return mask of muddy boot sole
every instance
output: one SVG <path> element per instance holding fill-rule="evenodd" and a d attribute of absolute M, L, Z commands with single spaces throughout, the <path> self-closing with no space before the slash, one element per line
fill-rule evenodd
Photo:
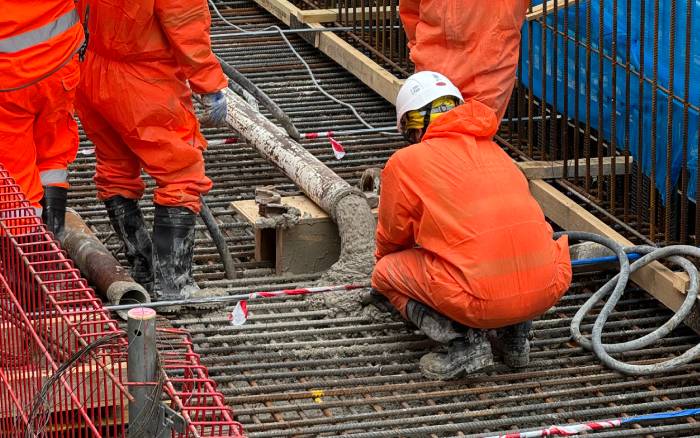
<path fill-rule="evenodd" d="M 465 374 L 470 374 L 479 371 L 485 370 L 495 365 L 490 343 L 484 338 L 483 341 L 478 343 L 467 345 L 466 349 L 461 350 L 457 353 L 448 346 L 448 353 L 429 353 L 421 357 L 419 367 L 423 375 L 429 379 L 438 380 L 450 380 L 458 378 Z"/>
<path fill-rule="evenodd" d="M 433 362 L 441 359 L 445 354 L 441 353 L 429 353 L 421 357 L 419 364 L 419 369 L 424 377 L 431 380 L 439 380 L 443 381 L 456 379 L 463 376 L 465 374 L 465 370 L 463 366 L 456 367 L 452 370 L 445 372 L 437 372 L 430 366 L 427 364 L 432 364 Z"/>
<path fill-rule="evenodd" d="M 471 347 L 468 353 L 469 360 L 465 364 L 463 368 L 467 374 L 486 369 L 492 367 L 494 364 L 494 358 L 490 342 L 486 341 L 482 343 Z"/>

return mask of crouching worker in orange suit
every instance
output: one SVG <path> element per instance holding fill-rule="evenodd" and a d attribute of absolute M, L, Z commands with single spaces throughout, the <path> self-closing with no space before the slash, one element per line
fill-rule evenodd
<path fill-rule="evenodd" d="M 200 196 L 210 190 L 212 182 L 205 174 L 203 155 L 206 145 L 193 109 L 192 92 L 201 95 L 204 108 L 203 125 L 212 126 L 225 124 L 227 101 L 222 90 L 229 84 L 210 48 L 210 17 L 206 0 L 132 0 L 116 3 L 109 0 L 89 0 L 87 14 L 89 41 L 76 103 L 79 115 L 86 132 L 95 145 L 97 162 L 95 180 L 99 198 L 105 203 L 113 228 L 125 244 L 125 250 L 134 278 L 149 289 L 153 280 L 154 298 L 164 300 L 185 299 L 198 288 L 191 274 L 196 216 L 200 209 Z M 149 234 L 137 202 L 145 192 L 141 169 L 155 179 L 153 238 Z"/>
<path fill-rule="evenodd" d="M 458 89 L 442 74 L 421 71 L 407 79 L 397 97 L 397 121 L 399 130 L 414 144 L 396 152 L 387 163 L 382 173 L 376 245 L 376 265 L 372 278 L 373 293 L 369 300 L 378 306 L 390 304 L 432 339 L 447 345 L 447 353 L 430 353 L 420 359 L 420 369 L 428 378 L 451 379 L 493 364 L 492 346 L 487 337 L 486 329 L 496 329 L 492 345 L 510 367 L 528 365 L 530 321 L 552 307 L 569 287 L 572 275 L 567 237 L 553 241 L 552 231 L 535 199 L 530 194 L 526 178 L 503 150 L 490 139 L 498 127 L 496 116 L 491 108 L 475 100 L 463 102 Z"/>
<path fill-rule="evenodd" d="M 515 83 L 521 37 L 521 30 L 529 4 L 529 0 L 502 0 L 480 1 L 456 0 L 400 0 L 400 14 L 408 40 L 411 58 L 417 71 L 439 71 L 449 78 L 460 90 L 465 100 L 475 99 L 491 108 L 500 122 L 506 110 Z"/>
<path fill-rule="evenodd" d="M 75 91 L 79 81 L 79 69 L 77 53 L 84 41 L 83 30 L 73 0 L 12 0 L 0 2 L 0 161 L 14 178 L 29 201 L 51 232 L 58 236 L 63 232 L 68 184 L 68 166 L 75 158 L 78 148 L 78 128 L 73 116 Z"/>

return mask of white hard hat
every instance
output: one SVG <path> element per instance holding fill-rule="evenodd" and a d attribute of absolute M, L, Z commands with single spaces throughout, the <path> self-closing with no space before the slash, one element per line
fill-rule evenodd
<path fill-rule="evenodd" d="M 429 71 L 423 71 L 414 74 L 407 78 L 404 84 L 399 91 L 396 101 L 397 121 L 397 130 L 401 130 L 400 122 L 403 116 L 410 111 L 420 109 L 436 99 L 445 96 L 453 96 L 463 103 L 463 98 L 458 88 L 446 77 L 440 73 Z"/>

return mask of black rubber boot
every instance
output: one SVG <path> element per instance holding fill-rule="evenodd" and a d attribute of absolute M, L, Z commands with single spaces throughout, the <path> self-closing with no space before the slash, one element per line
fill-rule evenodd
<path fill-rule="evenodd" d="M 414 300 L 409 300 L 406 306 L 406 313 L 407 319 L 423 331 L 426 336 L 435 341 L 444 344 L 448 344 L 452 340 L 463 337 L 467 329 L 437 312 L 428 306 Z"/>
<path fill-rule="evenodd" d="M 68 190 L 61 187 L 43 186 L 44 195 L 40 202 L 42 209 L 42 219 L 49 231 L 53 233 L 56 238 L 60 240 L 64 230 L 67 198 Z"/>
<path fill-rule="evenodd" d="M 526 367 L 529 363 L 530 344 L 529 339 L 532 325 L 532 321 L 526 321 L 521 323 L 495 330 L 492 335 L 492 346 L 496 355 L 501 358 L 506 365 L 511 368 L 521 368 Z"/>
<path fill-rule="evenodd" d="M 468 329 L 464 336 L 451 340 L 448 344 L 447 353 L 438 353 L 434 352 L 424 355 L 420 360 L 420 370 L 426 378 L 437 380 L 449 380 L 458 378 L 465 374 L 469 374 L 493 365 L 493 357 L 491 347 L 483 330 Z"/>
<path fill-rule="evenodd" d="M 130 276 L 148 291 L 152 291 L 154 278 L 153 269 L 153 251 L 151 238 L 137 201 L 119 196 L 115 196 L 104 202 L 113 228 L 124 244 L 126 258 L 130 266 Z"/>
<path fill-rule="evenodd" d="M 188 209 L 183 207 L 167 207 L 156 205 L 155 210 L 153 234 L 153 249 L 155 277 L 155 292 L 157 300 L 176 300 L 189 298 L 192 293 L 197 292 L 199 288 L 192 277 L 192 264 L 195 233 L 196 215 Z"/>

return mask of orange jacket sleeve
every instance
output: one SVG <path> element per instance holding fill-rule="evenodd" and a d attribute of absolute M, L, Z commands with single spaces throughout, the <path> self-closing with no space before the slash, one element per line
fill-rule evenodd
<path fill-rule="evenodd" d="M 408 48 L 411 49 L 415 43 L 416 37 L 416 28 L 419 21 L 420 0 L 400 0 L 399 5 L 399 12 L 408 41 Z"/>
<path fill-rule="evenodd" d="M 168 39 L 172 45 L 175 58 L 185 74 L 193 91 L 198 94 L 213 93 L 226 87 L 228 83 L 216 58 L 211 50 L 210 35 L 211 16 L 208 9 L 206 0 L 155 0 L 155 12 Z"/>
<path fill-rule="evenodd" d="M 377 261 L 386 255 L 401 250 L 415 247 L 414 232 L 416 224 L 416 210 L 417 206 L 410 203 L 401 189 L 394 167 L 390 160 L 382 173 L 381 180 L 381 191 L 379 204 L 378 221 L 376 236 L 376 251 L 375 256 Z"/>

